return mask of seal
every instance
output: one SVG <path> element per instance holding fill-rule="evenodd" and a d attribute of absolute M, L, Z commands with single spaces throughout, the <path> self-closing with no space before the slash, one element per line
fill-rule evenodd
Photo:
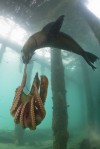
<path fill-rule="evenodd" d="M 60 31 L 64 18 L 64 15 L 61 15 L 56 21 L 48 23 L 46 26 L 44 26 L 42 30 L 36 33 L 29 37 L 27 41 L 25 43 L 21 51 L 22 53 L 22 59 L 24 64 L 28 64 L 30 60 L 34 54 L 35 50 L 40 48 L 47 47 L 52 47 L 56 48 L 61 49 L 75 53 L 83 57 L 88 64 L 93 68 L 91 69 L 96 69 L 96 67 L 92 64 L 98 59 L 100 59 L 97 56 L 91 53 L 84 50 L 72 37 L 68 35 L 63 32 Z"/>

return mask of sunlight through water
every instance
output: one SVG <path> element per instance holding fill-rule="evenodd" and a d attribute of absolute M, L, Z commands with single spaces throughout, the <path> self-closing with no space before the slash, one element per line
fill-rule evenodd
<path fill-rule="evenodd" d="M 18 24 L 12 20 L 8 18 L 6 18 L 2 16 L 0 16 L 0 35 L 5 38 L 7 38 L 19 44 L 20 45 L 21 45 L 25 42 L 26 38 L 26 36 L 29 34 L 25 31 L 27 30 L 25 30 Z"/>
<path fill-rule="evenodd" d="M 35 53 L 40 56 L 47 57 L 45 58 L 50 58 L 50 49 L 52 48 L 48 47 L 47 47 L 40 49 L 36 50 L 36 52 Z"/>
<path fill-rule="evenodd" d="M 100 18 L 100 0 L 88 0 L 86 6 L 87 4 L 88 9 L 92 12 L 99 18 Z"/>

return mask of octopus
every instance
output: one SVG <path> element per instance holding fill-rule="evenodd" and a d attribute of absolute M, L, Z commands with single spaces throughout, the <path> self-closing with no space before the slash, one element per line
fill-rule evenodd
<path fill-rule="evenodd" d="M 48 78 L 44 75 L 41 76 L 41 80 L 39 79 L 38 74 L 39 73 L 36 73 L 31 89 L 29 94 L 27 95 L 25 94 L 23 90 L 25 86 L 26 82 L 26 65 L 25 65 L 23 78 L 22 81 L 21 85 L 16 89 L 15 95 L 10 111 L 11 115 L 14 117 L 14 121 L 16 124 L 20 124 L 23 128 L 28 128 L 33 130 L 37 128 L 35 127 L 40 124 L 45 117 L 46 115 L 46 111 L 44 106 L 47 94 L 48 86 Z"/>

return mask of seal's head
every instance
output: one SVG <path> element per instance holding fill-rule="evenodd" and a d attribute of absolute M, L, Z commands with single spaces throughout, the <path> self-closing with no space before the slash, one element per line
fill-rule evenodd
<path fill-rule="evenodd" d="M 36 43 L 33 36 L 29 37 L 29 38 L 24 45 L 21 51 L 22 59 L 22 60 L 24 64 L 28 64 L 34 54 L 34 52 L 36 49 Z"/>
<path fill-rule="evenodd" d="M 33 55 L 33 52 L 27 51 L 29 50 L 25 51 L 25 49 L 22 49 L 21 52 L 22 60 L 24 64 L 28 64 Z"/>

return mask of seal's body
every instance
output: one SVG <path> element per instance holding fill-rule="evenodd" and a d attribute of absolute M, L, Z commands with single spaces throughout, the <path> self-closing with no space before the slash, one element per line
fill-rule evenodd
<path fill-rule="evenodd" d="M 91 63 L 94 63 L 98 58 L 97 56 L 91 53 L 87 52 L 84 50 L 82 48 L 73 38 L 66 34 L 60 31 L 60 29 L 62 25 L 64 17 L 63 15 L 61 16 L 54 22 L 49 23 L 39 32 L 38 32 L 31 36 L 29 38 L 24 45 L 22 51 L 22 55 L 23 63 L 28 64 L 33 55 L 35 50 L 40 48 L 47 47 L 52 47 L 65 50 L 68 51 L 72 51 L 72 52 L 82 56 L 90 66 L 94 69 L 97 68 Z"/>

